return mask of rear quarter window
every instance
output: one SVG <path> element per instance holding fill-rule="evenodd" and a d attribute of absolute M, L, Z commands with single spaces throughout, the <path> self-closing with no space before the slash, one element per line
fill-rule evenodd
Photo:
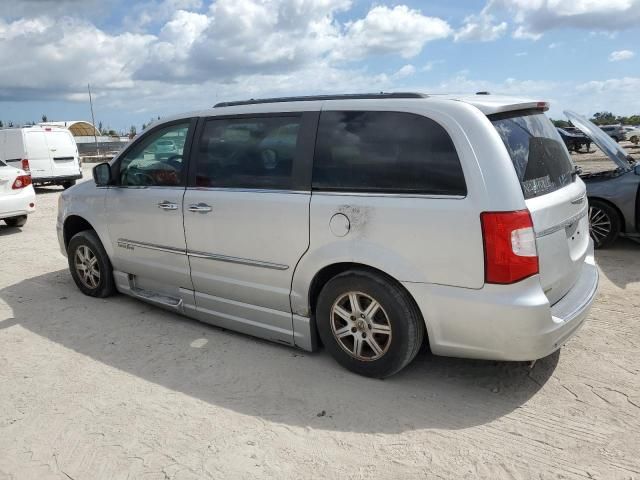
<path fill-rule="evenodd" d="M 466 196 L 467 190 L 461 164 L 451 138 L 441 125 L 431 119 L 411 113 L 371 111 L 328 111 L 321 114 L 315 151 L 312 186 L 315 190 L 393 193 L 407 193 Z"/>

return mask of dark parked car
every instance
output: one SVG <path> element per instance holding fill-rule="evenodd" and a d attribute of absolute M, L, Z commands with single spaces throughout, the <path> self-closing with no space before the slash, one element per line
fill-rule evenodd
<path fill-rule="evenodd" d="M 599 128 L 609 136 L 616 142 L 623 141 L 627 139 L 627 135 L 625 130 L 622 126 L 618 125 L 614 125 L 610 126 L 602 126 Z"/>
<path fill-rule="evenodd" d="M 591 139 L 578 130 L 579 131 L 570 131 L 569 129 L 557 128 L 557 129 L 567 148 L 570 151 L 580 152 L 580 151 L 584 146 L 587 153 L 589 152 L 591 143 Z"/>
<path fill-rule="evenodd" d="M 608 171 L 580 175 L 586 185 L 589 205 L 590 232 L 596 248 L 603 248 L 612 244 L 618 236 L 625 236 L 640 242 L 640 165 L 630 155 L 602 130 L 585 118 L 571 112 L 565 112 L 571 122 L 592 140 L 614 163 L 616 168 Z"/>

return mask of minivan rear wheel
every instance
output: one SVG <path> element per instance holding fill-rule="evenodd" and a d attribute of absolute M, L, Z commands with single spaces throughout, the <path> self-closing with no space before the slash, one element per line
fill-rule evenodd
<path fill-rule="evenodd" d="M 594 247 L 598 249 L 608 247 L 618 238 L 621 228 L 621 220 L 616 210 L 606 203 L 595 200 L 590 200 L 589 211 L 590 234 L 594 242 Z"/>
<path fill-rule="evenodd" d="M 424 337 L 424 322 L 414 302 L 402 288 L 382 276 L 366 271 L 353 270 L 339 274 L 326 283 L 319 295 L 316 310 L 316 321 L 320 337 L 325 347 L 341 366 L 367 377 L 382 378 L 392 375 L 406 366 L 418 353 Z"/>
<path fill-rule="evenodd" d="M 90 230 L 85 230 L 74 235 L 69 242 L 67 252 L 69 269 L 77 286 L 85 295 L 103 298 L 112 295 L 115 291 L 112 267 L 109 258 L 96 233 Z"/>

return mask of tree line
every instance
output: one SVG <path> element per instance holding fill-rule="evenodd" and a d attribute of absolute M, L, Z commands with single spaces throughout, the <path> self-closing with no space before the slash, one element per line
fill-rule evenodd
<path fill-rule="evenodd" d="M 590 121 L 597 125 L 631 125 L 636 126 L 640 125 L 640 115 L 622 116 L 617 116 L 610 112 L 604 111 L 595 113 L 590 119 Z M 572 124 L 565 120 L 552 120 L 555 126 L 561 128 L 572 126 Z"/>

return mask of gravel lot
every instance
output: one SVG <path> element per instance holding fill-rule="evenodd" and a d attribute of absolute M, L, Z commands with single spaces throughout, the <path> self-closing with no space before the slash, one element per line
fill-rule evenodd
<path fill-rule="evenodd" d="M 251 478 L 471 478 L 512 479 L 551 478 L 640 479 L 640 245 L 625 241 L 597 255 L 602 273 L 600 295 L 585 328 L 558 353 L 537 362 L 531 370 L 527 364 L 474 361 L 434 357 L 424 351 L 408 369 L 386 381 L 364 379 L 340 369 L 325 352 L 309 354 L 194 322 L 120 295 L 102 301 L 81 295 L 74 285 L 57 245 L 55 228 L 58 188 L 39 189 L 36 212 L 23 229 L 0 228 L 0 479 Z"/>

